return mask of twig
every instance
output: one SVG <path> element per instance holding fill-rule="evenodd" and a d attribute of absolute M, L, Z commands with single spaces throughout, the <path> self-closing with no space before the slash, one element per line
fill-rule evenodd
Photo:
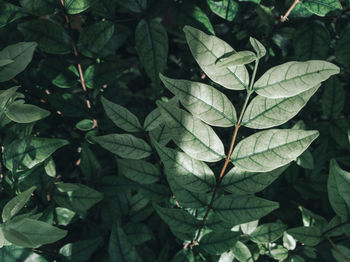
<path fill-rule="evenodd" d="M 328 238 L 328 240 L 337 253 L 343 258 L 345 262 L 350 262 L 350 260 L 343 254 L 332 240 L 331 238 Z"/>
<path fill-rule="evenodd" d="M 284 21 L 288 20 L 288 17 L 291 12 L 294 8 L 299 2 L 301 0 L 295 0 L 288 10 L 285 14 L 285 15 L 280 17 L 280 21 L 282 22 L 286 22 Z"/>
<path fill-rule="evenodd" d="M 324 236 L 329 233 L 330 233 L 339 228 L 345 225 L 350 223 L 350 220 L 346 221 L 333 227 L 322 233 L 322 236 Z"/>

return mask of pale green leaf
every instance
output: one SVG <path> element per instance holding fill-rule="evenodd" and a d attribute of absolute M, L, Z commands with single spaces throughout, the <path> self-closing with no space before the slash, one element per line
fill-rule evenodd
<path fill-rule="evenodd" d="M 24 104 L 24 100 L 17 100 L 6 107 L 5 113 L 8 118 L 15 122 L 20 123 L 29 123 L 37 121 L 47 117 L 50 115 L 50 111 L 45 110 L 37 106 L 29 104 Z"/>
<path fill-rule="evenodd" d="M 303 5 L 311 12 L 315 14 L 320 16 L 324 16 L 328 13 L 332 11 L 338 10 L 342 10 L 342 7 L 339 1 L 340 0 L 321 0 L 323 1 L 315 0 L 305 0 L 304 2 L 303 0 Z"/>
<path fill-rule="evenodd" d="M 311 60 L 304 62 L 288 62 L 274 67 L 265 72 L 254 85 L 254 89 L 259 95 L 270 98 L 281 98 L 295 96 L 314 87 L 327 79 L 331 76 L 339 73 L 340 68 L 329 62 L 317 60 Z"/>
<path fill-rule="evenodd" d="M 207 0 L 207 2 L 212 12 L 224 19 L 228 20 L 229 21 L 233 21 L 238 11 L 238 8 L 239 6 L 235 1 L 231 0 L 213 1 L 215 0 Z"/>
<path fill-rule="evenodd" d="M 279 207 L 279 203 L 251 196 L 242 196 L 228 195 L 223 197 L 216 199 L 213 206 L 214 212 L 219 215 L 222 220 L 235 225 L 245 223 L 259 219 L 264 216 L 268 214 Z"/>
<path fill-rule="evenodd" d="M 318 131 L 310 131 L 287 129 L 269 129 L 271 130 L 262 131 L 254 134 L 243 140 L 237 145 L 232 154 L 231 159 L 234 164 L 241 169 L 252 172 L 262 172 L 269 171 L 285 165 L 294 160 L 305 151 L 312 142 L 314 140 L 318 137 L 319 133 Z"/>
<path fill-rule="evenodd" d="M 250 37 L 249 40 L 251 45 L 256 53 L 257 58 L 259 59 L 266 55 L 266 49 L 261 42 L 256 39 L 252 37 Z"/>
<path fill-rule="evenodd" d="M 325 87 L 326 85 L 322 98 L 322 108 L 323 112 L 328 118 L 332 119 L 338 117 L 341 113 L 344 107 L 346 98 L 346 94 L 344 89 L 338 78 L 334 77 L 327 81 Z"/>
<path fill-rule="evenodd" d="M 311 246 L 316 246 L 321 240 L 321 232 L 319 228 L 315 227 L 295 227 L 297 228 L 292 228 L 287 230 L 287 233 L 291 235 L 298 241 L 306 245 Z"/>
<path fill-rule="evenodd" d="M 212 128 L 190 114 L 183 110 L 167 104 L 157 101 L 157 104 L 161 110 L 164 119 L 167 126 L 172 131 L 172 138 L 177 145 L 186 153 L 193 158 L 209 162 L 215 162 L 224 158 L 224 149 L 223 144 Z"/>
<path fill-rule="evenodd" d="M 236 123 L 237 119 L 235 108 L 227 97 L 223 93 L 208 85 L 197 82 L 195 82 L 184 80 L 179 80 L 168 78 L 160 74 L 160 78 L 166 87 L 180 100 L 184 107 L 192 113 L 196 117 L 200 119 L 204 122 L 210 125 L 224 127 L 228 127 L 232 126 Z"/>
<path fill-rule="evenodd" d="M 131 159 L 140 159 L 145 158 L 151 155 L 152 151 L 151 147 L 142 139 L 141 139 L 129 134 L 110 134 L 106 135 L 97 137 L 93 137 L 93 140 L 105 149 L 121 157 Z"/>
<path fill-rule="evenodd" d="M 24 206 L 29 199 L 36 188 L 34 186 L 21 193 L 15 197 L 10 200 L 4 207 L 2 213 L 2 218 L 3 222 L 6 222 L 7 221 L 17 214 Z"/>
<path fill-rule="evenodd" d="M 29 169 L 44 161 L 56 151 L 56 150 L 69 143 L 67 140 L 50 138 L 43 138 L 27 136 L 26 138 L 16 140 L 4 148 L 3 157 L 4 164 L 7 168 L 13 172 Z"/>
<path fill-rule="evenodd" d="M 264 189 L 274 181 L 286 170 L 288 166 L 284 166 L 268 172 L 250 172 L 242 170 L 238 167 L 234 167 L 226 174 L 222 180 L 221 186 L 224 190 L 235 194 L 236 195 L 244 195 L 253 194 L 260 191 Z"/>
<path fill-rule="evenodd" d="M 283 234 L 283 246 L 289 250 L 294 250 L 296 247 L 296 241 L 293 236 L 292 236 L 285 231 Z"/>
<path fill-rule="evenodd" d="M 103 97 L 101 97 L 101 101 L 105 110 L 107 116 L 112 120 L 115 125 L 124 130 L 128 132 L 137 132 L 141 130 L 142 128 L 140 123 L 137 117 L 126 108 L 110 101 L 107 99 Z"/>
<path fill-rule="evenodd" d="M 243 233 L 248 235 L 252 233 L 258 226 L 259 222 L 259 220 L 255 220 L 257 221 L 252 221 L 247 223 L 241 224 L 240 227 Z"/>
<path fill-rule="evenodd" d="M 217 37 L 208 35 L 199 30 L 189 26 L 185 26 L 183 30 L 184 30 L 186 36 L 187 42 L 194 57 L 201 68 L 210 79 L 226 88 L 236 90 L 243 90 L 248 86 L 249 80 L 249 76 L 245 66 L 241 65 L 237 66 L 233 66 L 223 69 L 216 64 L 217 60 L 225 54 L 235 51 L 227 43 Z"/>
<path fill-rule="evenodd" d="M 264 129 L 280 125 L 286 122 L 292 118 L 305 106 L 308 101 L 312 96 L 318 89 L 321 85 L 318 85 L 310 89 L 295 96 L 284 98 L 280 98 L 276 99 L 268 98 L 261 96 L 257 96 L 251 101 L 246 110 L 243 117 L 242 121 L 242 125 L 251 128 L 260 129 Z"/>
<path fill-rule="evenodd" d="M 269 255 L 276 260 L 283 261 L 288 258 L 289 254 L 288 253 L 288 249 L 287 249 L 280 245 L 276 245 L 278 246 L 270 250 Z"/>
<path fill-rule="evenodd" d="M 68 14 L 77 14 L 82 12 L 89 8 L 96 0 L 64 0 L 64 5 L 66 10 Z"/>
<path fill-rule="evenodd" d="M 150 163 L 143 160 L 123 159 L 117 159 L 117 160 L 119 171 L 122 174 L 126 177 L 132 180 L 141 184 L 152 184 L 156 182 L 161 178 L 161 174 L 158 168 L 154 165 Z"/>
<path fill-rule="evenodd" d="M 257 227 L 249 236 L 249 237 L 253 242 L 260 243 L 270 243 L 275 241 L 281 237 L 286 229 L 287 229 L 287 226 L 281 223 L 267 223 Z"/>
<path fill-rule="evenodd" d="M 0 249 L 0 257 L 1 257 L 0 261 L 3 262 L 34 262 L 32 261 L 39 262 L 50 262 L 42 256 L 34 252 L 32 249 L 24 248 L 18 246 L 12 245 L 8 245 L 10 246 L 5 246 Z"/>
<path fill-rule="evenodd" d="M 35 42 L 21 42 L 14 44 L 6 47 L 0 51 L 0 60 L 13 60 L 13 62 L 4 66 L 0 67 L 0 82 L 4 82 L 10 80 L 25 69 L 32 59 L 33 54 L 35 49 L 37 45 Z"/>
<path fill-rule="evenodd" d="M 234 54 L 228 55 L 224 55 L 223 57 L 219 58 L 217 62 L 216 63 L 218 66 L 223 68 L 232 66 L 243 65 L 248 64 L 256 60 L 257 58 L 256 54 L 250 51 L 241 51 L 237 52 L 232 53 Z"/>
<path fill-rule="evenodd" d="M 236 259 L 241 262 L 254 262 L 254 259 L 248 247 L 243 243 L 239 241 L 237 241 L 237 242 L 231 249 L 231 251 Z"/>
<path fill-rule="evenodd" d="M 216 182 L 215 176 L 212 170 L 203 162 L 192 158 L 186 154 L 163 146 L 159 144 L 154 143 L 157 151 L 165 167 L 165 170 L 167 177 L 171 176 L 175 181 L 177 183 L 186 189 L 194 192 L 201 193 L 211 190 L 215 186 Z"/>
<path fill-rule="evenodd" d="M 228 231 L 226 232 L 211 232 L 203 236 L 200 241 L 200 247 L 210 254 L 219 255 L 224 252 L 230 250 L 230 248 L 234 246 L 238 240 L 240 236 L 240 234 L 236 232 Z"/>

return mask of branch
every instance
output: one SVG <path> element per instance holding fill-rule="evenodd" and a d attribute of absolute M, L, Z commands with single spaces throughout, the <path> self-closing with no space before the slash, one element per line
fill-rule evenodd
<path fill-rule="evenodd" d="M 288 17 L 291 12 L 294 8 L 299 2 L 301 0 L 295 0 L 288 10 L 285 14 L 285 15 L 280 17 L 280 21 L 282 22 L 286 22 L 284 21 L 288 20 Z"/>
<path fill-rule="evenodd" d="M 328 240 L 337 253 L 343 258 L 345 262 L 350 262 L 350 260 L 343 254 L 332 240 L 331 238 L 328 238 Z"/>
<path fill-rule="evenodd" d="M 346 221 L 333 227 L 322 233 L 322 236 L 326 236 L 325 235 L 332 232 L 341 227 L 350 223 L 350 220 L 349 220 L 347 221 Z"/>

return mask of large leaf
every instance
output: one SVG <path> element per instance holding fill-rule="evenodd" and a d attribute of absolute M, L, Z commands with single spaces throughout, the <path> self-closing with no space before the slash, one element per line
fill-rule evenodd
<path fill-rule="evenodd" d="M 297 240 L 302 243 L 309 246 L 316 246 L 321 240 L 321 232 L 319 228 L 315 227 L 295 227 L 297 228 L 292 228 L 287 230 L 287 233 L 291 235 Z"/>
<path fill-rule="evenodd" d="M 15 197 L 10 200 L 4 207 L 2 213 L 2 221 L 5 222 L 9 220 L 19 212 L 24 206 L 29 199 L 36 188 L 34 186 L 21 193 Z"/>
<path fill-rule="evenodd" d="M 350 68 L 350 52 L 348 48 L 346 47 L 349 45 L 350 41 L 350 26 L 347 26 L 343 31 L 339 40 L 337 43 L 335 51 L 336 58 L 340 63 L 348 68 Z"/>
<path fill-rule="evenodd" d="M 350 173 L 342 169 L 335 160 L 331 160 L 331 172 L 333 172 L 334 176 L 340 196 L 344 199 L 348 206 L 350 207 Z"/>
<path fill-rule="evenodd" d="M 315 0 L 305 0 L 307 1 L 303 1 L 303 5 L 311 12 L 320 16 L 324 16 L 328 13 L 335 10 L 341 10 L 342 8 L 341 4 L 340 4 L 339 0 L 321 0 L 323 1 Z"/>
<path fill-rule="evenodd" d="M 242 121 L 242 125 L 251 128 L 260 129 L 264 129 L 280 125 L 286 122 L 292 118 L 305 106 L 308 101 L 312 96 L 318 89 L 321 85 L 318 85 L 298 95 L 286 98 L 273 99 L 260 96 L 259 95 L 254 98 L 248 106 L 244 114 Z"/>
<path fill-rule="evenodd" d="M 165 77 L 161 74 L 160 78 L 166 87 L 180 100 L 184 107 L 188 110 L 195 116 L 204 122 L 214 126 L 228 127 L 232 126 L 236 123 L 237 119 L 235 108 L 230 101 L 225 95 L 214 88 L 208 85 L 197 82 L 193 82 L 185 80 L 177 80 Z"/>
<path fill-rule="evenodd" d="M 274 181 L 285 171 L 288 166 L 284 166 L 268 172 L 256 172 L 258 173 L 245 171 L 237 167 L 232 168 L 224 177 L 222 181 L 221 186 L 227 191 L 233 193 L 237 195 L 244 195 L 253 194 L 257 192 L 261 191 L 269 185 Z"/>
<path fill-rule="evenodd" d="M 253 242 L 260 243 L 270 243 L 275 241 L 281 237 L 286 229 L 287 229 L 286 225 L 285 225 L 281 223 L 268 223 L 261 225 L 254 230 L 250 235 L 249 233 L 249 237 Z"/>
<path fill-rule="evenodd" d="M 263 172 L 272 170 L 285 165 L 294 160 L 305 151 L 312 142 L 314 140 L 318 137 L 319 133 L 318 131 L 310 131 L 287 129 L 273 129 L 269 130 L 263 131 L 254 134 L 243 140 L 237 145 L 232 154 L 231 159 L 236 166 L 243 170 L 253 172 Z"/>
<path fill-rule="evenodd" d="M 152 150 L 150 146 L 142 139 L 141 139 L 129 134 L 111 134 L 92 138 L 94 141 L 107 150 L 121 157 L 131 159 L 140 159 L 145 158 L 151 154 Z"/>
<path fill-rule="evenodd" d="M 150 21 L 143 19 L 138 23 L 136 28 L 135 35 L 136 48 L 140 58 L 140 60 L 145 69 L 146 73 L 157 86 L 159 85 L 159 73 L 162 73 L 166 65 L 168 53 L 168 39 L 166 31 L 162 24 L 156 19 Z"/>
<path fill-rule="evenodd" d="M 163 117 L 168 128 L 170 128 L 174 142 L 184 151 L 193 158 L 209 162 L 215 162 L 224 158 L 224 148 L 222 142 L 210 126 L 205 124 L 185 111 L 165 103 L 158 101 L 157 104 L 161 110 Z"/>
<path fill-rule="evenodd" d="M 346 98 L 346 94 L 342 85 L 338 78 L 334 77 L 332 78 L 326 82 L 326 87 L 323 94 L 322 99 L 322 106 L 323 112 L 327 117 L 331 119 L 339 116 L 341 113 L 344 107 Z"/>
<path fill-rule="evenodd" d="M 7 105 L 6 110 L 5 112 L 7 117 L 13 121 L 19 123 L 29 123 L 37 121 L 47 117 L 50 115 L 50 111 L 48 111 L 34 105 L 28 104 L 24 104 L 24 100 L 19 100 L 12 103 L 8 106 Z"/>
<path fill-rule="evenodd" d="M 114 224 L 112 228 L 112 231 L 110 237 L 108 246 L 109 260 L 111 262 L 140 262 L 142 261 L 137 252 L 134 246 L 131 244 L 123 230 L 119 225 L 115 224 Z"/>
<path fill-rule="evenodd" d="M 68 14 L 77 14 L 82 12 L 89 8 L 91 4 L 95 2 L 97 0 L 64 0 L 64 6 Z"/>
<path fill-rule="evenodd" d="M 222 197 L 215 200 L 213 207 L 214 211 L 222 220 L 232 224 L 237 225 L 245 223 L 259 219 L 264 216 L 268 214 L 279 207 L 279 203 L 252 196 L 242 196 L 228 195 Z"/>
<path fill-rule="evenodd" d="M 219 1 L 207 0 L 207 2 L 212 12 L 224 19 L 228 20 L 229 21 L 233 21 L 238 11 L 238 3 L 237 3 L 232 0 L 225 0 Z"/>
<path fill-rule="evenodd" d="M 314 87 L 331 76 L 335 74 L 339 73 L 339 67 L 329 62 L 316 60 L 311 60 L 304 62 L 289 62 L 273 67 L 263 74 L 258 81 L 254 84 L 254 88 L 259 95 L 270 98 L 281 98 L 294 96 L 299 94 Z"/>
<path fill-rule="evenodd" d="M 158 168 L 154 165 L 148 162 L 142 160 L 124 159 L 119 159 L 117 160 L 119 171 L 122 174 L 126 177 L 132 180 L 141 184 L 151 184 L 156 182 L 161 178 L 161 174 Z"/>
<path fill-rule="evenodd" d="M 188 44 L 194 57 L 201 68 L 208 76 L 211 79 L 215 82 L 229 89 L 238 90 L 242 90 L 246 88 L 249 82 L 249 76 L 245 66 L 240 65 L 238 66 L 231 66 L 227 68 L 223 68 L 216 64 L 219 58 L 228 53 L 235 51 L 227 43 L 217 37 L 208 35 L 199 30 L 189 26 L 185 26 L 184 30 Z"/>
<path fill-rule="evenodd" d="M 39 19 L 37 20 L 31 20 L 27 22 L 18 25 L 18 29 L 23 33 L 25 41 L 34 41 L 38 43 L 38 47 L 45 52 L 53 54 L 69 54 L 72 50 L 71 39 L 70 37 L 61 26 L 48 20 Z"/>
<path fill-rule="evenodd" d="M 228 231 L 226 232 L 211 232 L 203 236 L 200 241 L 200 247 L 210 254 L 219 255 L 226 251 L 230 250 L 230 248 L 234 246 L 238 240 L 240 236 L 241 235 L 237 232 Z"/>
<path fill-rule="evenodd" d="M 19 43 L 5 47 L 0 53 L 0 60 L 6 60 L 4 59 L 12 60 L 13 62 L 1 67 L 0 68 L 0 82 L 8 81 L 14 77 L 25 69 L 32 59 L 33 54 L 37 44 L 33 42 L 19 42 Z"/>
<path fill-rule="evenodd" d="M 107 99 L 103 97 L 101 97 L 101 101 L 105 110 L 107 116 L 112 120 L 115 125 L 124 130 L 128 132 L 136 132 L 142 130 L 141 124 L 140 123 L 137 117 L 126 108 L 110 101 Z"/>
<path fill-rule="evenodd" d="M 4 164 L 7 168 L 13 172 L 20 171 L 31 168 L 44 161 L 53 153 L 58 149 L 63 146 L 68 144 L 68 140 L 58 139 L 33 137 L 29 136 L 22 139 L 18 139 L 14 141 L 9 145 L 4 148 L 3 157 Z"/>

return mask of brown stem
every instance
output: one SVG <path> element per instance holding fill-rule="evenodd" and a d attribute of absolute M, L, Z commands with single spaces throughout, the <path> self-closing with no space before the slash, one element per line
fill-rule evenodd
<path fill-rule="evenodd" d="M 283 17 L 282 15 L 280 19 L 281 22 L 286 22 L 284 21 L 288 20 L 288 17 L 291 12 L 294 8 L 299 2 L 301 0 L 295 0 L 288 10 Z"/>
<path fill-rule="evenodd" d="M 330 233 L 343 226 L 350 223 L 350 220 L 346 221 L 340 224 L 333 227 L 322 233 L 322 236 L 324 236 L 329 233 Z"/>
<path fill-rule="evenodd" d="M 343 254 L 332 240 L 331 238 L 328 238 L 328 240 L 337 253 L 343 258 L 345 262 L 350 262 L 349 258 L 348 258 Z"/>

